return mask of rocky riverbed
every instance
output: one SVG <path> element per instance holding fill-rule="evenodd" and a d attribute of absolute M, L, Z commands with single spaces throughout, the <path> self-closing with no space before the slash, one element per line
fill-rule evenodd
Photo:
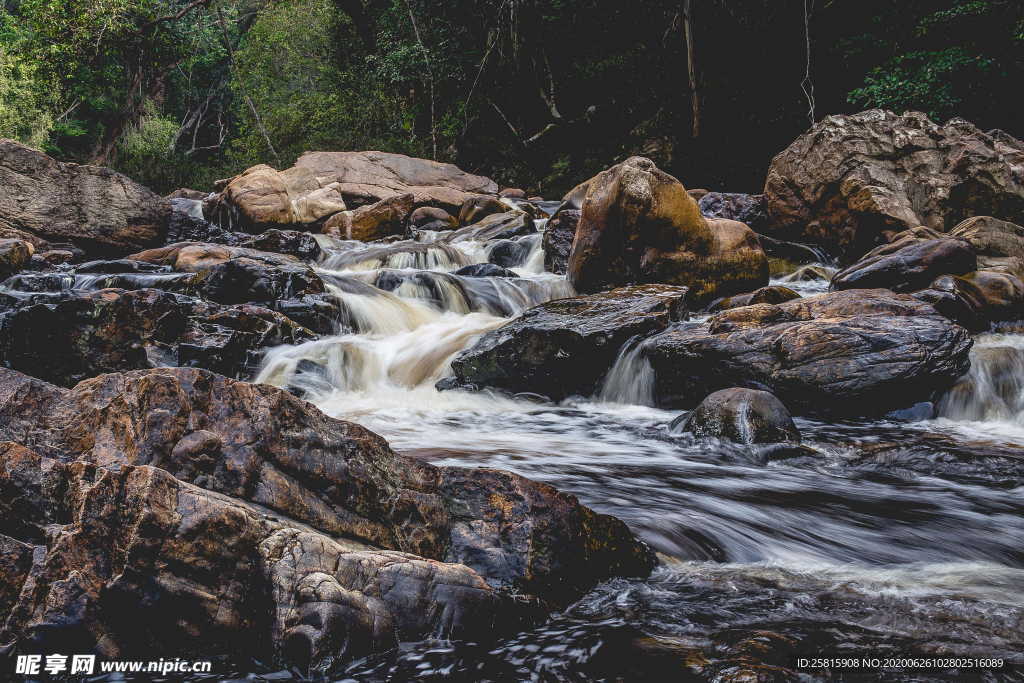
<path fill-rule="evenodd" d="M 252 676 L 346 680 L 853 680 L 865 673 L 799 667 L 800 657 L 971 657 L 1003 660 L 1004 667 L 932 669 L 927 680 L 1022 680 L 1024 618 L 1024 143 L 959 121 L 936 125 L 921 115 L 873 111 L 823 120 L 774 159 L 764 194 L 695 193 L 642 157 L 629 158 L 550 202 L 444 164 L 375 152 L 309 153 L 288 169 L 255 166 L 207 191 L 182 190 L 164 199 L 112 172 L 58 162 L 13 142 L 0 141 L 0 668 L 26 653 L 96 653 L 101 659 L 210 658 L 219 667 L 212 679 Z M 920 673 L 892 669 L 868 677 L 920 681 Z"/>

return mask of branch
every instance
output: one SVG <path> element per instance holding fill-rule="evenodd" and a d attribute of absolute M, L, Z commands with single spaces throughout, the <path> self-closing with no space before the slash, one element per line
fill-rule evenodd
<path fill-rule="evenodd" d="M 158 17 L 143 25 L 141 30 L 147 30 L 155 26 L 160 23 L 171 21 L 176 21 L 182 18 L 193 10 L 201 6 L 207 6 L 212 0 L 194 0 L 176 13 L 166 15 Z"/>

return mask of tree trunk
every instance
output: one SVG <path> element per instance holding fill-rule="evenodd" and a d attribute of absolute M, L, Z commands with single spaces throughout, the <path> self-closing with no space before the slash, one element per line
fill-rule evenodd
<path fill-rule="evenodd" d="M 692 112 L 692 126 L 691 133 L 693 138 L 698 138 L 700 133 L 701 115 L 701 107 L 698 75 L 695 58 L 695 48 L 692 22 L 693 0 L 684 0 L 683 11 L 683 23 L 687 52 L 688 77 L 691 96 Z"/>

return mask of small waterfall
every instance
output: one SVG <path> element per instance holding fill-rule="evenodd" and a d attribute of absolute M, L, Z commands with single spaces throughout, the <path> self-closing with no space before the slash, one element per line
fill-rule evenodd
<path fill-rule="evenodd" d="M 654 393 L 655 373 L 644 353 L 643 338 L 638 336 L 629 340 L 622 348 L 617 359 L 605 378 L 598 397 L 601 402 L 647 406 L 655 406 Z"/>
<path fill-rule="evenodd" d="M 958 381 L 940 400 L 937 410 L 939 416 L 958 421 L 995 422 L 1024 426 L 1024 336 L 991 334 L 980 336 L 971 352 L 971 366 L 969 372 Z"/>
<path fill-rule="evenodd" d="M 362 249 L 331 250 L 325 254 L 320 266 L 329 270 L 375 270 L 383 268 L 402 269 L 437 269 L 448 270 L 470 265 L 471 261 L 465 253 L 445 243 L 432 243 L 424 244 L 407 242 L 387 246 Z"/>

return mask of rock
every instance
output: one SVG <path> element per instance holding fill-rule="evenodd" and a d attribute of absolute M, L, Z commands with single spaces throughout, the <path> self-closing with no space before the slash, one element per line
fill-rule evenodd
<path fill-rule="evenodd" d="M 453 273 L 454 275 L 466 277 L 495 277 L 518 278 L 519 276 L 515 272 L 491 263 L 484 264 L 475 264 L 463 267 Z"/>
<path fill-rule="evenodd" d="M 971 340 L 966 330 L 939 315 L 932 306 L 904 294 L 894 294 L 886 290 L 848 290 L 798 299 L 777 305 L 761 304 L 724 311 L 703 323 L 674 326 L 645 340 L 642 350 L 655 372 L 655 394 L 660 405 L 691 407 L 711 393 L 724 388 L 743 387 L 772 392 L 792 410 L 807 414 L 874 415 L 929 399 L 932 393 L 943 390 L 967 370 Z"/>
<path fill-rule="evenodd" d="M 485 218 L 493 214 L 503 214 L 509 210 L 509 206 L 495 198 L 486 196 L 476 196 L 467 199 L 460 208 L 458 215 L 458 221 L 460 226 L 468 226 L 478 223 Z"/>
<path fill-rule="evenodd" d="M 414 197 L 410 192 L 389 197 L 373 204 L 361 207 L 351 211 L 344 211 L 331 217 L 323 226 L 323 232 L 345 239 L 364 241 L 371 241 L 405 233 L 408 219 L 413 210 Z"/>
<path fill-rule="evenodd" d="M 35 255 L 48 266 L 53 266 L 71 263 L 76 259 L 76 254 L 70 250 L 58 249 L 52 249 Z"/>
<path fill-rule="evenodd" d="M 517 267 L 524 264 L 530 251 L 530 245 L 524 241 L 520 240 L 503 239 L 491 244 L 488 250 L 488 259 L 489 263 L 505 268 Z"/>
<path fill-rule="evenodd" d="M 827 116 L 772 160 L 765 187 L 769 216 L 765 230 L 770 236 L 818 244 L 847 262 L 886 240 L 887 235 L 922 225 L 944 233 L 969 216 L 990 215 L 1024 224 L 1024 144 L 1006 135 L 987 134 L 960 118 L 938 125 L 919 112 L 898 114 L 876 109 L 855 114 Z"/>
<path fill-rule="evenodd" d="M 710 190 L 703 188 L 697 188 L 695 189 L 688 189 L 687 192 L 695 201 L 699 202 L 705 196 L 710 193 Z"/>
<path fill-rule="evenodd" d="M 530 309 L 514 320 L 486 334 L 471 347 L 456 357 L 452 364 L 456 385 L 499 388 L 513 393 L 527 391 L 539 393 L 558 401 L 572 394 L 589 395 L 596 390 L 601 379 L 613 364 L 622 346 L 632 337 L 663 329 L 671 322 L 685 317 L 686 288 L 654 285 L 642 285 L 622 288 L 599 294 L 551 301 Z"/>
<path fill-rule="evenodd" d="M 1005 272 L 1020 278 L 1024 278 L 1024 226 L 986 216 L 978 216 L 968 219 L 957 225 L 949 232 L 949 236 L 967 241 L 973 248 L 978 258 L 978 267 L 983 270 Z"/>
<path fill-rule="evenodd" d="M 979 313 L 987 320 L 994 322 L 1017 320 L 1024 318 L 1024 282 L 1010 273 L 980 270 L 975 272 L 964 275 L 962 279 L 972 284 L 979 293 L 981 302 Z"/>
<path fill-rule="evenodd" d="M 247 375 L 256 369 L 262 349 L 283 344 L 295 344 L 315 338 L 313 334 L 277 312 L 254 306 L 227 308 L 189 297 L 151 289 L 135 290 L 106 289 L 70 292 L 55 302 L 30 304 L 0 316 L 0 362 L 5 366 L 66 387 L 101 373 L 170 366 L 203 367 L 230 376 Z"/>
<path fill-rule="evenodd" d="M 527 200 L 527 194 L 524 190 L 517 188 L 505 188 L 498 192 L 498 196 L 501 198 L 505 198 Z"/>
<path fill-rule="evenodd" d="M 427 206 L 421 206 L 413 211 L 409 218 L 409 223 L 411 227 L 421 230 L 430 230 L 437 231 L 450 230 L 458 227 L 458 220 L 443 209 Z"/>
<path fill-rule="evenodd" d="M 177 199 L 185 199 L 199 201 L 203 200 L 208 197 L 208 193 L 187 188 L 179 188 L 166 196 L 166 199 L 170 200 Z"/>
<path fill-rule="evenodd" d="M 717 391 L 708 396 L 690 413 L 680 417 L 670 425 L 670 430 L 676 432 L 688 432 L 700 437 L 713 437 L 745 444 L 794 442 L 800 443 L 801 437 L 785 405 L 770 392 L 735 387 Z"/>
<path fill-rule="evenodd" d="M 739 193 L 706 192 L 699 200 L 699 207 L 703 215 L 710 218 L 721 218 L 738 221 L 747 225 L 756 232 L 761 232 L 767 217 L 765 196 Z"/>
<path fill-rule="evenodd" d="M 0 239 L 0 281 L 22 270 L 28 263 L 34 252 L 34 246 L 29 242 L 17 239 Z"/>
<path fill-rule="evenodd" d="M 806 265 L 789 274 L 781 279 L 785 282 L 807 282 L 822 281 L 826 282 L 831 281 L 837 271 L 827 267 L 815 265 Z"/>
<path fill-rule="evenodd" d="M 832 288 L 838 290 L 849 289 L 886 288 L 898 292 L 908 292 L 927 287 L 936 277 L 946 274 L 961 275 L 975 270 L 977 266 L 974 251 L 966 241 L 950 238 L 919 240 L 911 237 L 872 250 L 857 262 L 836 274 L 831 281 Z"/>
<path fill-rule="evenodd" d="M 832 259 L 822 250 L 814 246 L 774 239 L 762 234 L 758 234 L 758 240 L 765 252 L 769 258 L 769 268 L 771 277 L 780 277 L 791 273 L 803 266 L 831 263 Z"/>
<path fill-rule="evenodd" d="M 200 292 L 209 300 L 224 304 L 234 304 L 256 302 L 272 302 L 326 292 L 326 288 L 319 276 L 310 267 L 273 265 L 257 260 L 238 256 L 212 267 L 200 286 Z"/>
<path fill-rule="evenodd" d="M 544 233 L 542 245 L 545 255 L 545 267 L 548 271 L 559 274 L 565 274 L 567 270 L 569 257 L 578 224 L 582 212 L 578 209 L 562 207 L 549 219 Z"/>
<path fill-rule="evenodd" d="M 0 197 L 0 228 L 26 231 L 44 240 L 71 243 L 88 252 L 98 254 L 125 253 L 162 243 L 170 213 L 170 202 L 109 168 L 60 162 L 40 152 L 13 141 L 0 139 L 0 185 L 4 190 Z"/>
<path fill-rule="evenodd" d="M 537 232 L 536 226 L 532 218 L 524 212 L 517 209 L 510 210 L 505 206 L 505 212 L 488 215 L 476 223 L 459 229 L 445 236 L 443 241 L 452 242 L 471 240 L 484 242 L 517 237 L 533 234 Z"/>
<path fill-rule="evenodd" d="M 347 208 L 338 184 L 329 182 L 320 182 L 312 170 L 294 167 L 281 172 L 262 163 L 248 169 L 229 181 L 221 194 L 208 199 L 204 206 L 204 214 L 220 224 L 237 225 L 247 232 L 259 232 L 269 227 L 287 227 L 291 226 L 310 227 L 319 225 L 331 216 Z"/>
<path fill-rule="evenodd" d="M 453 214 L 457 214 L 462 204 L 475 194 L 495 195 L 498 190 L 497 185 L 488 178 L 467 173 L 453 165 L 396 154 L 373 151 L 361 152 L 306 152 L 297 161 L 295 167 L 310 170 L 321 185 L 337 182 L 346 203 L 350 208 L 374 203 L 397 194 L 413 193 L 415 207 L 427 205 L 442 208 Z"/>
<path fill-rule="evenodd" d="M 930 304 L 940 315 L 973 332 L 988 330 L 991 324 L 984 314 L 984 297 L 981 291 L 972 283 L 959 276 L 943 275 L 933 281 L 929 287 L 910 294 L 916 299 Z"/>
<path fill-rule="evenodd" d="M 210 492 L 151 465 L 109 467 L 46 457 L 11 442 L 0 444 L 0 507 L 6 522 L 0 536 L 6 562 L 0 564 L 5 642 L 15 638 L 20 652 L 96 652 L 107 658 L 142 656 L 166 657 L 235 655 L 297 668 L 308 675 L 369 654 L 396 648 L 400 641 L 420 641 L 444 632 L 446 637 L 484 639 L 525 627 L 537 617 L 531 607 L 490 587 L 476 572 L 462 565 L 428 560 L 404 553 L 380 550 L 317 532 L 259 506 Z M 206 448 L 216 449 L 216 434 L 206 433 Z"/>
<path fill-rule="evenodd" d="M 320 256 L 322 251 L 314 236 L 306 232 L 290 230 L 269 229 L 257 235 L 248 236 L 236 245 L 266 252 L 273 252 L 292 256 L 305 261 L 316 261 Z"/>
<path fill-rule="evenodd" d="M 568 279 L 577 291 L 587 293 L 619 285 L 635 283 L 665 283 L 689 287 L 691 300 L 698 305 L 715 298 L 753 290 L 768 283 L 767 259 L 754 233 L 745 224 L 723 219 L 704 219 L 696 203 L 678 180 L 661 171 L 647 158 L 633 157 L 599 174 L 589 182 L 568 265 Z"/>
<path fill-rule="evenodd" d="M 9 401 L 25 401 L 27 410 L 40 418 L 30 432 L 16 428 L 23 444 L 45 456 L 106 466 L 159 467 L 178 479 L 251 504 L 339 540 L 418 555 L 428 559 L 491 568 L 481 575 L 489 585 L 564 607 L 600 580 L 616 575 L 645 575 L 654 564 L 650 549 L 635 540 L 620 521 L 588 510 L 573 497 L 510 473 L 482 469 L 440 468 L 393 453 L 382 438 L 357 425 L 327 417 L 315 407 L 273 386 L 235 381 L 194 367 L 107 374 L 84 382 L 41 407 L 50 394 L 17 377 L 11 383 L 22 388 L 7 396 Z M 210 542 L 222 545 L 224 540 L 213 526 Z M 9 438 L 6 424 L 0 424 L 0 438 Z M 0 370 L 0 387 L 12 372 Z"/>
<path fill-rule="evenodd" d="M 722 299 L 716 301 L 708 307 L 709 311 L 719 311 L 757 304 L 777 304 L 800 298 L 800 294 L 784 286 L 774 285 L 761 288 L 752 292 Z"/>
<path fill-rule="evenodd" d="M 206 272 L 230 260 L 242 258 L 262 263 L 268 266 L 276 266 L 284 268 L 309 268 L 294 256 L 263 251 L 246 247 L 196 242 L 181 242 L 129 255 L 128 259 L 166 266 L 180 272 Z"/>

